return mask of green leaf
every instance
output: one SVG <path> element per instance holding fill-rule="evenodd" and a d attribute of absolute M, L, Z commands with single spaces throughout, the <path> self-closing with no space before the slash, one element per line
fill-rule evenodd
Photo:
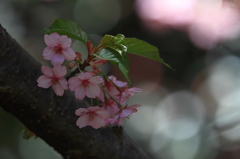
<path fill-rule="evenodd" d="M 121 55 L 125 53 L 126 53 L 127 49 L 127 47 L 123 44 L 120 43 L 124 40 L 124 36 L 121 34 L 119 34 L 115 37 L 111 35 L 106 35 L 102 38 L 101 43 L 101 45 L 106 47 L 109 48 L 110 48 L 116 51 Z"/>
<path fill-rule="evenodd" d="M 164 59 L 161 59 L 159 55 L 159 51 L 158 48 L 144 41 L 140 40 L 136 38 L 125 38 L 124 40 L 127 46 L 127 53 L 130 53 L 145 57 L 162 63 L 168 67 L 172 69 L 170 65 L 166 64 L 163 60 Z"/>
<path fill-rule="evenodd" d="M 124 41 L 125 37 L 123 34 L 117 34 L 114 38 L 115 42 L 120 43 L 123 41 Z"/>
<path fill-rule="evenodd" d="M 87 35 L 80 27 L 76 22 L 71 21 L 64 19 L 56 19 L 52 25 L 45 29 L 44 30 L 44 34 L 50 34 L 56 32 L 62 35 L 67 35 L 68 37 L 76 39 L 83 42 L 84 43 L 86 43 L 88 39 Z"/>
<path fill-rule="evenodd" d="M 129 70 L 129 60 L 126 54 L 123 54 L 122 56 L 117 52 L 114 50 L 110 48 L 106 48 L 101 50 L 97 53 L 99 54 L 93 54 L 97 57 L 101 59 L 103 59 L 107 60 L 114 65 L 119 68 L 122 73 L 128 82 L 130 86 L 131 84 L 131 82 L 128 76 Z"/>

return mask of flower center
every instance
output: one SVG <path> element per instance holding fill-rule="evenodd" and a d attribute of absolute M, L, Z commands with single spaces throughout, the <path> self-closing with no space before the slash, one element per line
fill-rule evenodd
<path fill-rule="evenodd" d="M 58 45 L 54 47 L 54 52 L 58 54 L 61 54 L 63 49 L 61 45 L 59 43 Z"/>
<path fill-rule="evenodd" d="M 95 118 L 96 114 L 95 112 L 91 111 L 89 112 L 88 113 L 89 117 L 91 121 Z"/>
<path fill-rule="evenodd" d="M 86 87 L 91 83 L 87 80 L 83 80 L 82 83 L 84 87 Z"/>
<path fill-rule="evenodd" d="M 58 83 L 59 79 L 59 77 L 53 76 L 52 79 L 52 83 L 54 84 Z"/>

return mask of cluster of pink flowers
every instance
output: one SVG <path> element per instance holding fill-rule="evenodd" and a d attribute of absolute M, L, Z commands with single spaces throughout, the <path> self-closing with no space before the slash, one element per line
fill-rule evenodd
<path fill-rule="evenodd" d="M 71 47 L 72 40 L 64 35 L 60 36 L 57 32 L 44 36 L 44 40 L 47 46 L 43 52 L 43 58 L 51 61 L 53 68 L 45 66 L 41 68 L 43 75 L 39 77 L 37 81 L 39 87 L 46 88 L 52 87 L 53 90 L 57 96 L 61 96 L 64 94 L 64 90 L 69 89 L 75 93 L 75 98 L 81 100 L 86 97 L 94 99 L 100 104 L 96 106 L 90 106 L 87 108 L 78 108 L 75 113 L 79 117 L 76 124 L 79 128 L 81 128 L 89 125 L 96 129 L 103 127 L 109 124 L 114 124 L 123 125 L 125 119 L 137 111 L 139 104 L 129 106 L 125 103 L 133 96 L 135 92 L 141 92 L 141 89 L 136 87 L 129 88 L 126 82 L 119 81 L 113 76 L 106 77 L 101 70 L 96 66 L 104 64 L 106 60 L 99 59 L 94 56 L 98 51 L 89 40 L 86 44 L 88 51 L 88 56 L 86 60 L 82 61 L 82 56 L 79 52 L 75 52 Z M 71 69 L 76 67 L 79 73 L 77 75 L 67 80 L 63 77 L 67 74 L 67 70 L 66 65 Z M 92 71 L 86 71 L 85 68 L 89 66 L 92 68 Z M 65 64 L 64 61 L 69 61 Z"/>

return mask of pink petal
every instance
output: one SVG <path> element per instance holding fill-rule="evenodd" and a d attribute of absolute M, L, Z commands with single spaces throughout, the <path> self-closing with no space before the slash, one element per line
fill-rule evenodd
<path fill-rule="evenodd" d="M 96 96 L 94 94 L 93 90 L 92 90 L 88 88 L 86 88 L 85 91 L 85 95 L 90 98 L 95 98 Z"/>
<path fill-rule="evenodd" d="M 132 108 L 137 108 L 141 106 L 140 104 L 134 104 L 136 105 L 132 105 L 127 108 L 129 108 L 134 109 Z"/>
<path fill-rule="evenodd" d="M 51 60 L 53 56 L 55 53 L 56 52 L 50 52 L 47 54 L 42 56 L 45 56 L 43 58 L 47 60 Z"/>
<path fill-rule="evenodd" d="M 127 82 L 115 81 L 113 82 L 119 87 L 123 87 L 127 85 Z"/>
<path fill-rule="evenodd" d="M 96 97 L 100 96 L 102 90 L 101 89 L 99 85 L 92 85 L 92 88 L 91 89 L 95 91 L 93 92 Z"/>
<path fill-rule="evenodd" d="M 72 91 L 76 91 L 75 90 L 81 83 L 80 79 L 79 79 L 76 77 L 71 77 L 68 81 L 70 90 Z"/>
<path fill-rule="evenodd" d="M 105 123 L 106 125 L 109 124 L 118 124 L 120 122 L 117 120 L 112 119 L 114 118 L 107 118 L 109 119 L 105 119 Z"/>
<path fill-rule="evenodd" d="M 56 45 L 58 44 L 58 40 L 60 37 L 61 36 L 57 33 L 53 33 L 49 35 L 45 34 L 47 35 L 44 35 L 44 40 L 47 46 L 51 46 Z"/>
<path fill-rule="evenodd" d="M 116 77 L 112 75 L 107 77 L 114 82 L 115 80 L 116 82 Z"/>
<path fill-rule="evenodd" d="M 123 104 L 127 101 L 130 96 L 128 97 L 126 94 L 126 92 L 124 92 L 119 96 L 114 96 L 116 97 L 116 101 L 117 100 L 122 104 Z"/>
<path fill-rule="evenodd" d="M 109 115 L 114 116 L 119 110 L 118 105 L 117 107 L 117 103 L 116 105 L 114 101 L 114 104 L 112 104 L 106 107 L 103 107 L 111 114 Z"/>
<path fill-rule="evenodd" d="M 119 92 L 116 87 L 112 85 L 111 87 L 105 88 L 111 96 L 115 96 L 119 94 Z"/>
<path fill-rule="evenodd" d="M 65 59 L 69 61 L 71 61 L 75 59 L 76 55 L 72 48 L 67 48 L 63 50 L 62 51 L 62 52 L 64 56 Z"/>
<path fill-rule="evenodd" d="M 118 123 L 119 115 L 118 113 L 111 121 L 111 123 L 117 124 Z"/>
<path fill-rule="evenodd" d="M 43 50 L 43 54 L 41 55 L 45 56 L 43 57 L 51 55 L 55 53 L 54 50 L 54 48 L 49 46 L 47 47 Z"/>
<path fill-rule="evenodd" d="M 96 112 L 97 116 L 102 119 L 106 119 L 110 117 L 110 116 L 109 112 L 105 110 L 103 108 L 97 111 Z"/>
<path fill-rule="evenodd" d="M 88 110 L 84 108 L 80 108 L 75 111 L 75 115 L 80 116 L 81 116 L 87 113 L 88 111 Z"/>
<path fill-rule="evenodd" d="M 120 115 L 120 117 L 126 117 L 132 114 L 133 114 L 133 110 L 131 109 L 126 109 L 122 110 L 122 111 Z"/>
<path fill-rule="evenodd" d="M 43 73 L 45 75 L 49 77 L 53 77 L 53 69 L 49 67 L 45 66 L 43 66 L 42 65 L 41 70 Z"/>
<path fill-rule="evenodd" d="M 105 126 L 105 120 L 100 118 L 96 116 L 97 117 L 93 118 L 90 122 L 90 124 L 93 128 L 97 129 L 101 127 Z"/>
<path fill-rule="evenodd" d="M 89 115 L 84 115 L 80 117 L 79 117 L 76 123 L 76 125 L 80 128 L 84 127 L 88 125 L 89 125 L 90 119 L 89 120 Z"/>
<path fill-rule="evenodd" d="M 76 88 L 75 91 L 75 97 L 80 100 L 82 100 L 85 96 L 85 91 L 83 87 L 79 87 L 81 88 Z"/>
<path fill-rule="evenodd" d="M 99 100 L 103 102 L 105 102 L 104 95 L 104 91 L 103 93 L 102 88 L 100 94 L 98 97 Z"/>
<path fill-rule="evenodd" d="M 44 75 L 43 75 L 39 77 L 37 81 L 38 82 L 38 86 L 44 88 L 49 88 L 52 84 L 51 78 L 48 77 Z"/>
<path fill-rule="evenodd" d="M 111 75 L 112 76 L 107 77 L 114 82 L 118 87 L 123 87 L 127 85 L 127 82 L 117 81 L 115 76 Z"/>
<path fill-rule="evenodd" d="M 59 80 L 59 84 L 62 88 L 66 90 L 67 89 L 68 89 L 67 83 L 68 84 L 67 80 L 64 78 L 60 78 Z"/>
<path fill-rule="evenodd" d="M 76 77 L 82 80 L 86 80 L 92 78 L 92 74 L 88 72 L 84 73 L 81 73 Z"/>
<path fill-rule="evenodd" d="M 64 56 L 61 54 L 54 54 L 51 59 L 51 62 L 53 66 L 58 66 L 56 65 L 61 66 L 64 61 Z"/>
<path fill-rule="evenodd" d="M 95 112 L 101 110 L 103 108 L 97 107 L 88 107 L 87 110 L 93 112 Z"/>
<path fill-rule="evenodd" d="M 69 84 L 72 85 L 78 82 L 79 84 L 80 82 L 80 80 L 76 77 L 71 77 L 68 81 Z"/>
<path fill-rule="evenodd" d="M 105 125 L 108 125 L 110 122 L 111 124 L 113 119 L 111 118 L 107 118 L 109 119 L 105 119 Z"/>
<path fill-rule="evenodd" d="M 91 77 L 93 78 L 89 79 L 89 82 L 92 84 L 96 84 L 94 85 L 99 84 L 104 82 L 104 81 L 102 77 L 100 76 L 94 76 L 96 77 Z"/>
<path fill-rule="evenodd" d="M 58 44 L 59 44 L 64 48 L 69 48 L 70 47 L 72 42 L 71 38 L 68 38 L 68 37 L 64 35 L 62 36 L 58 39 Z"/>
<path fill-rule="evenodd" d="M 90 98 L 94 98 L 99 96 L 101 92 L 101 90 L 99 86 L 97 85 L 91 85 L 85 89 L 86 96 Z"/>
<path fill-rule="evenodd" d="M 67 73 L 67 71 L 66 66 L 55 66 L 53 69 L 53 71 L 54 75 L 58 77 L 62 77 L 66 75 Z"/>
<path fill-rule="evenodd" d="M 64 93 L 64 89 L 58 84 L 53 84 L 52 87 L 54 91 L 57 96 L 62 96 Z"/>
<path fill-rule="evenodd" d="M 130 93 L 131 91 L 131 93 L 138 92 L 142 92 L 142 89 L 135 87 L 128 89 Z"/>

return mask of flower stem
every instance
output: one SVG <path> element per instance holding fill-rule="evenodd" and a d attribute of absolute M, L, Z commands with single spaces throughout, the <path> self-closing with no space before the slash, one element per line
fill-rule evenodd
<path fill-rule="evenodd" d="M 90 98 L 91 104 L 91 106 L 95 106 L 93 104 L 93 100 L 94 99 Z"/>
<path fill-rule="evenodd" d="M 98 97 L 96 97 L 97 104 L 100 108 L 100 105 Z"/>

